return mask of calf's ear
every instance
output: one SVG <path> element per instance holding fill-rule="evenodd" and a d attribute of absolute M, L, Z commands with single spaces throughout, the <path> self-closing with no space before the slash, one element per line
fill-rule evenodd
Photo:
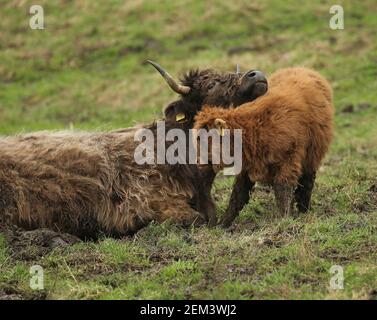
<path fill-rule="evenodd" d="M 216 118 L 218 119 L 215 119 L 214 123 L 214 127 L 219 131 L 220 136 L 224 136 L 225 134 L 225 130 L 227 127 L 226 121 L 220 118 Z"/>

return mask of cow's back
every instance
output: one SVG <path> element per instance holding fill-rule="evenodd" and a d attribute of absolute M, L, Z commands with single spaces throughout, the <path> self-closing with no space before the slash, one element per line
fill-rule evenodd
<path fill-rule="evenodd" d="M 53 133 L 41 132 L 36 133 L 0 138 L 0 215 L 3 220 L 31 229 L 38 227 L 46 227 L 60 229 L 69 232 L 75 233 L 79 227 L 80 232 L 90 234 L 92 230 L 97 229 L 96 212 L 108 209 L 108 195 L 107 190 L 111 184 L 112 172 L 112 167 L 106 154 L 106 135 L 98 133 L 60 132 Z"/>

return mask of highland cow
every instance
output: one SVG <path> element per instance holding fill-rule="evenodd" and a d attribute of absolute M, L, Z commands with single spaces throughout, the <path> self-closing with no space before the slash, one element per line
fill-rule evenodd
<path fill-rule="evenodd" d="M 196 165 L 141 165 L 134 162 L 134 151 L 138 143 L 134 141 L 134 135 L 138 127 L 106 133 L 65 132 L 44 132 L 0 138 L 0 225 L 13 224 L 28 230 L 40 228 L 47 228 L 76 235 L 82 238 L 95 238 L 101 234 L 115 236 L 132 234 L 152 221 L 162 222 L 169 219 L 178 224 L 187 225 L 194 223 L 203 223 L 209 220 L 208 215 L 215 215 L 215 208 L 207 186 L 201 182 L 201 174 Z M 149 128 L 155 133 L 156 125 L 152 124 Z M 165 143 L 165 141 L 156 141 L 156 143 Z"/>
<path fill-rule="evenodd" d="M 206 106 L 195 117 L 195 129 L 208 129 L 217 128 L 220 138 L 225 129 L 230 129 L 230 135 L 234 129 L 242 129 L 242 148 L 243 172 L 249 176 L 250 181 L 263 183 L 273 186 L 278 209 L 281 215 L 289 214 L 294 194 L 299 211 L 304 212 L 310 208 L 310 201 L 316 173 L 322 160 L 329 148 L 333 134 L 333 115 L 332 90 L 327 81 L 317 73 L 311 70 L 303 68 L 292 68 L 279 71 L 271 79 L 268 93 L 254 101 L 243 105 L 235 109 L 227 109 Z M 230 225 L 236 216 L 227 212 L 223 219 L 224 227 Z M 209 155 L 210 159 L 221 150 L 215 148 Z M 220 162 L 220 166 L 212 166 L 217 171 L 223 166 Z"/>

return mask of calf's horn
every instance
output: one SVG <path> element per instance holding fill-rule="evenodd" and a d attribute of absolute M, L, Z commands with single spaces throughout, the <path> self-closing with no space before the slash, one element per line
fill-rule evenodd
<path fill-rule="evenodd" d="M 158 64 L 153 61 L 149 60 L 146 61 L 149 63 L 157 69 L 157 70 L 165 80 L 172 90 L 179 94 L 183 94 L 184 95 L 189 93 L 191 89 L 189 86 L 185 86 L 178 83 L 173 79 L 173 77 Z"/>

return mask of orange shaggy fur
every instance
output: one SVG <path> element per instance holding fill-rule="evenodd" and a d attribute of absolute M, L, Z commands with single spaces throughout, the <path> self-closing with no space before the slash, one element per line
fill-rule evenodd
<path fill-rule="evenodd" d="M 293 199 L 289 196 L 282 194 L 298 186 L 300 177 L 305 173 L 315 173 L 329 148 L 333 135 L 333 112 L 332 91 L 328 82 L 315 71 L 304 68 L 291 68 L 281 70 L 273 75 L 269 81 L 269 91 L 264 95 L 251 102 L 234 109 L 228 109 L 209 107 L 204 107 L 202 111 L 197 114 L 195 128 L 214 128 L 216 119 L 221 119 L 225 121 L 225 128 L 234 129 L 242 129 L 243 165 L 243 171 L 247 171 L 251 180 L 268 184 L 274 186 L 278 205 Z M 289 211 L 287 205 L 280 210 Z"/>

